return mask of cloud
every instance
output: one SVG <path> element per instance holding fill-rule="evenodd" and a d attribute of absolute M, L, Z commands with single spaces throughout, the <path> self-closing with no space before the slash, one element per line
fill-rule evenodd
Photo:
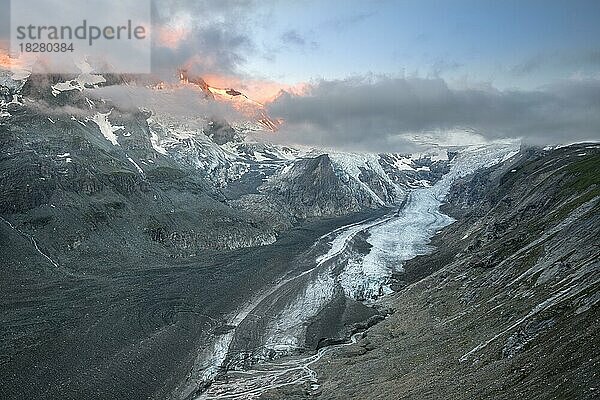
<path fill-rule="evenodd" d="M 433 78 L 438 78 L 444 73 L 457 70 L 465 66 L 464 65 L 455 61 L 451 61 L 442 59 L 438 59 L 432 63 L 431 68 L 431 74 Z"/>
<path fill-rule="evenodd" d="M 185 67 L 189 70 L 199 74 L 212 73 L 220 73 L 235 74 L 246 59 L 246 53 L 253 47 L 250 38 L 243 34 L 237 34 L 220 25 L 214 25 L 198 29 L 186 39 L 181 41 L 176 48 L 163 47 L 153 50 L 153 66 L 159 72 L 163 70 L 174 72 L 177 67 Z"/>
<path fill-rule="evenodd" d="M 0 40 L 8 41 L 10 35 L 10 0 L 0 0 Z"/>
<path fill-rule="evenodd" d="M 376 15 L 376 12 L 362 12 L 360 13 L 356 13 L 351 15 L 334 18 L 328 20 L 321 25 L 321 28 L 333 30 L 339 32 L 351 29 L 356 25 L 361 23 L 366 20 Z"/>
<path fill-rule="evenodd" d="M 285 94 L 269 105 L 269 111 L 273 117 L 282 117 L 286 122 L 282 134 L 288 141 L 301 144 L 373 151 L 402 151 L 407 134 L 454 132 L 463 129 L 474 131 L 488 140 L 504 138 L 522 138 L 526 142 L 534 144 L 557 143 L 600 139 L 600 80 L 571 80 L 547 86 L 535 91 L 500 91 L 493 88 L 471 89 L 452 89 L 443 79 L 399 78 L 380 77 L 376 78 L 358 77 L 344 80 L 317 82 L 304 96 Z"/>
<path fill-rule="evenodd" d="M 537 72 L 545 68 L 558 68 L 563 69 L 584 68 L 589 67 L 596 68 L 600 68 L 600 49 L 589 48 L 587 49 L 582 49 L 541 53 L 536 54 L 509 68 L 509 71 L 515 76 L 527 76 Z"/>
<path fill-rule="evenodd" d="M 198 73 L 216 73 L 239 74 L 241 67 L 254 49 L 252 20 L 258 2 L 249 0 L 221 0 L 217 1 L 181 0 L 151 0 L 152 26 L 152 71 L 164 79 L 175 78 L 177 69 L 183 66 Z M 8 19 L 10 15 L 8 4 L 8 0 L 0 0 L 0 50 L 3 46 L 3 40 L 10 35 Z M 121 16 L 118 9 L 109 8 L 97 11 L 105 20 L 118 21 Z M 121 61 L 136 57 L 130 53 L 109 55 Z M 71 8 L 60 15 L 62 19 L 76 14 Z M 77 11 L 86 11 L 86 7 L 79 7 Z M 111 60 L 104 60 L 111 64 Z M 7 54 L 5 49 L 2 53 Z"/>
<path fill-rule="evenodd" d="M 189 123 L 198 118 L 209 118 L 226 119 L 231 121 L 243 118 L 241 114 L 229 105 L 205 99 L 200 89 L 191 88 L 182 88 L 174 90 L 159 90 L 133 85 L 128 86 L 114 85 L 89 90 L 90 95 L 94 98 L 105 99 L 118 106 L 123 110 L 136 110 L 140 108 L 146 108 L 163 115 L 168 115 L 175 118 L 181 118 Z"/>
<path fill-rule="evenodd" d="M 522 62 L 511 67 L 510 70 L 511 73 L 516 76 L 523 76 L 528 75 L 540 69 L 544 63 L 548 61 L 548 58 L 544 57 L 540 55 L 536 55 L 527 59 Z"/>
<path fill-rule="evenodd" d="M 283 91 L 290 93 L 300 94 L 305 92 L 309 84 L 303 83 L 299 83 L 292 85 L 275 81 L 262 79 L 242 78 L 234 76 L 207 74 L 202 76 L 206 83 L 213 87 L 222 88 L 233 88 L 240 91 L 253 100 L 262 103 L 266 103 L 272 101 Z"/>
<path fill-rule="evenodd" d="M 252 38 L 252 27 L 248 25 L 251 19 L 248 18 L 255 6 L 255 1 L 233 0 L 213 1 L 160 1 L 154 0 L 153 7 L 154 29 L 156 33 L 153 51 L 153 71 L 158 74 L 166 75 L 173 74 L 176 69 L 183 66 L 198 74 L 217 73 L 234 75 L 239 73 L 248 56 L 256 47 Z"/>
<path fill-rule="evenodd" d="M 302 35 L 296 30 L 288 30 L 282 34 L 280 38 L 283 43 L 285 47 L 289 48 L 294 47 L 294 50 L 315 50 L 319 47 L 318 43 L 314 40 L 310 40 L 306 37 Z M 271 48 L 270 51 L 272 55 L 281 51 L 283 48 Z"/>
<path fill-rule="evenodd" d="M 286 44 L 299 46 L 303 46 L 306 44 L 306 40 L 295 30 L 289 30 L 282 34 L 281 36 L 281 40 Z"/>

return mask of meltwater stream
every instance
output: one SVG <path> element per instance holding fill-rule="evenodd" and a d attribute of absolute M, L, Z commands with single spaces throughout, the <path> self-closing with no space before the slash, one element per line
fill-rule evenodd
<path fill-rule="evenodd" d="M 450 172 L 433 186 L 409 192 L 403 208 L 380 218 L 366 220 L 337 229 L 320 238 L 313 248 L 326 248 L 322 255 L 309 252 L 303 262 L 311 267 L 287 276 L 257 298 L 251 301 L 229 320 L 232 330 L 219 338 L 204 355 L 201 380 L 211 385 L 196 399 L 254 399 L 269 390 L 306 382 L 318 387 L 317 373 L 311 368 L 331 347 L 322 348 L 316 352 L 305 352 L 306 330 L 311 321 L 333 300 L 335 294 L 341 291 L 349 299 L 369 301 L 391 292 L 389 285 L 393 272 L 401 270 L 403 262 L 431 251 L 430 239 L 440 229 L 452 223 L 453 219 L 441 213 L 439 209 L 453 181 L 478 169 L 496 164 L 509 158 L 518 151 L 518 142 L 464 148 L 452 161 Z M 366 254 L 355 249 L 357 235 L 361 235 L 371 246 Z"/>

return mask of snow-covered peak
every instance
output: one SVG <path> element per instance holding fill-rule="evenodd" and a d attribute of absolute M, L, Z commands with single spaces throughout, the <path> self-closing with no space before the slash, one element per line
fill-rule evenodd
<path fill-rule="evenodd" d="M 194 126 L 184 123 L 178 123 L 174 120 L 167 117 L 155 115 L 147 119 L 150 130 L 152 147 L 157 153 L 171 157 L 182 164 L 196 169 L 219 186 L 224 186 L 229 182 L 237 180 L 249 170 L 247 162 L 236 155 L 223 149 L 205 134 L 207 124 L 203 126 L 199 124 Z"/>

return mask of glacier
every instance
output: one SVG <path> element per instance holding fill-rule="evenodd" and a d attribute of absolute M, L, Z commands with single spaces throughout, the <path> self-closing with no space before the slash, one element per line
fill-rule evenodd
<path fill-rule="evenodd" d="M 461 150 L 451 163 L 450 171 L 431 187 L 412 190 L 408 195 L 405 206 L 399 211 L 396 217 L 386 219 L 379 223 L 363 227 L 368 234 L 367 242 L 372 246 L 367 255 L 350 260 L 339 279 L 347 297 L 359 300 L 373 300 L 392 291 L 389 285 L 393 273 L 403 271 L 402 263 L 417 256 L 429 253 L 433 249 L 429 246 L 430 240 L 437 231 L 453 222 L 452 218 L 440 212 L 439 209 L 453 182 L 481 168 L 489 167 L 506 160 L 518 153 L 520 145 L 519 141 L 505 141 L 489 145 L 471 146 Z M 354 227 L 355 231 L 361 228 Z"/>
<path fill-rule="evenodd" d="M 318 239 L 311 249 L 326 247 L 324 252 L 314 258 L 314 266 L 292 277 L 285 278 L 269 291 L 245 306 L 231 321 L 235 328 L 220 338 L 213 348 L 213 352 L 204 364 L 204 378 L 215 378 L 223 366 L 212 364 L 218 360 L 223 362 L 226 358 L 248 360 L 248 354 L 227 354 L 236 351 L 232 346 L 237 329 L 250 314 L 256 319 L 270 318 L 262 332 L 252 333 L 261 337 L 259 349 L 254 347 L 252 356 L 258 363 L 251 367 L 241 363 L 230 364 L 227 381 L 211 385 L 198 399 L 222 398 L 256 398 L 270 388 L 305 382 L 315 382 L 316 375 L 308 366 L 328 350 L 322 349 L 315 354 L 302 355 L 299 351 L 305 348 L 306 332 L 308 325 L 332 300 L 340 287 L 347 298 L 362 301 L 368 304 L 391 292 L 390 281 L 393 272 L 402 270 L 403 262 L 431 251 L 430 240 L 440 229 L 452 223 L 453 219 L 440 211 L 440 207 L 454 181 L 479 169 L 492 166 L 508 159 L 518 152 L 521 143 L 514 141 L 465 147 L 452 159 L 450 171 L 432 186 L 412 190 L 398 210 L 375 219 L 371 218 L 336 229 Z M 366 254 L 356 251 L 354 244 L 360 234 L 371 246 Z M 266 304 L 271 312 L 275 304 L 284 304 L 274 315 L 257 315 Z"/>

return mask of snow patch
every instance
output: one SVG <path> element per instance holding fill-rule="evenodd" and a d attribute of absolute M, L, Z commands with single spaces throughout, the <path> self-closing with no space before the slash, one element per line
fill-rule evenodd
<path fill-rule="evenodd" d="M 85 123 L 79 120 L 73 116 L 72 115 L 70 119 L 77 122 L 83 126 L 85 127 L 86 125 Z"/>
<path fill-rule="evenodd" d="M 160 154 L 165 155 L 169 154 L 168 153 L 166 149 L 160 145 L 160 140 L 157 134 L 153 131 L 151 131 L 151 144 L 154 150 Z"/>
<path fill-rule="evenodd" d="M 400 171 L 415 171 L 415 169 L 411 166 L 412 162 L 412 158 L 407 158 L 401 157 L 403 158 L 395 159 L 393 166 L 396 169 Z"/>
<path fill-rule="evenodd" d="M 12 99 L 11 101 L 5 104 L 5 106 L 11 105 L 12 104 L 22 106 L 24 105 L 22 101 L 22 96 L 17 94 L 13 94 Z"/>
<path fill-rule="evenodd" d="M 519 150 L 514 150 L 504 155 L 501 161 L 502 162 L 504 162 L 510 159 L 519 153 Z"/>
<path fill-rule="evenodd" d="M 131 158 L 128 156 L 126 156 L 128 160 L 132 163 L 140 174 L 143 175 L 144 173 L 143 169 Z"/>
<path fill-rule="evenodd" d="M 96 123 L 104 137 L 109 141 L 115 146 L 119 146 L 119 144 L 115 132 L 124 129 L 124 126 L 114 126 L 108 121 L 108 117 L 112 111 L 107 112 L 109 113 L 96 113 L 91 120 L 92 122 Z"/>
<path fill-rule="evenodd" d="M 86 88 L 98 88 L 98 85 L 107 81 L 102 75 L 92 73 L 94 69 L 84 60 L 76 64 L 82 73 L 77 78 L 63 82 L 60 82 L 51 86 L 53 96 L 57 96 L 66 91 L 77 90 L 81 92 Z M 90 100 L 86 98 L 88 104 L 92 109 L 93 104 Z"/>
<path fill-rule="evenodd" d="M 253 153 L 255 161 L 261 162 L 270 160 L 270 159 L 265 157 L 261 154 L 255 151 Z"/>

